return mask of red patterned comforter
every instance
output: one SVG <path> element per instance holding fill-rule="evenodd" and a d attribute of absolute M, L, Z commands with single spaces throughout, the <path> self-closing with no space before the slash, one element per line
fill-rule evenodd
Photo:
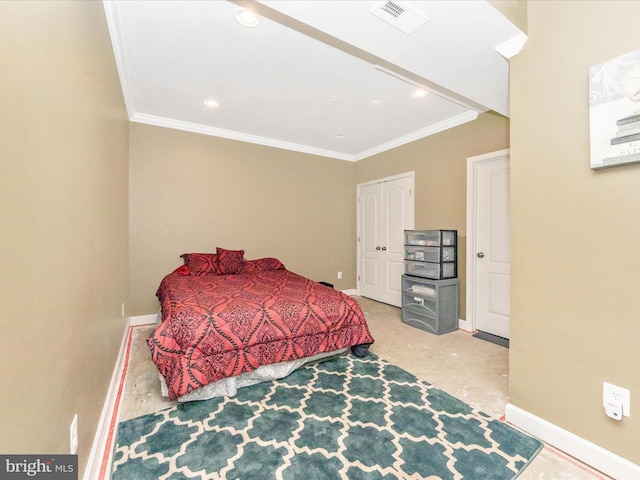
<path fill-rule="evenodd" d="M 147 340 L 153 361 L 166 382 L 170 399 L 175 399 L 209 383 L 256 369 L 261 365 L 298 359 L 357 345 L 372 344 L 373 340 L 358 303 L 347 295 L 284 269 L 279 269 L 226 275 L 183 276 L 176 272 L 168 275 L 163 279 L 157 293 L 162 308 L 162 322 Z"/>

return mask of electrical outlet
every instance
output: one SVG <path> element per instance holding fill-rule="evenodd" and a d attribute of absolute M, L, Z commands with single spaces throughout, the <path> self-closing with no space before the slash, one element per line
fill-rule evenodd
<path fill-rule="evenodd" d="M 603 406 L 606 411 L 608 403 L 617 403 L 619 402 L 622 408 L 622 415 L 628 417 L 630 416 L 630 391 L 627 389 L 603 382 Z"/>
<path fill-rule="evenodd" d="M 70 425 L 70 454 L 76 454 L 78 449 L 78 430 L 77 426 L 78 418 L 76 413 Z"/>
<path fill-rule="evenodd" d="M 342 279 L 342 272 L 338 271 L 340 272 L 337 272 L 337 279 Z"/>

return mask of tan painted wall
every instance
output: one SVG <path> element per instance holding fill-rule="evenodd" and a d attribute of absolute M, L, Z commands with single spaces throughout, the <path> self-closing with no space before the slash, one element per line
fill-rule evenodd
<path fill-rule="evenodd" d="M 0 424 L 0 451 L 4 453 L 69 453 L 69 426 L 76 411 L 79 418 L 80 467 L 84 469 L 125 327 L 120 308 L 127 295 L 127 154 L 128 124 L 101 2 L 4 2 L 0 3 L 0 168 L 0 318 L 2 337 Z"/>
<path fill-rule="evenodd" d="M 491 4 L 523 32 L 527 34 L 527 10 L 528 0 L 488 0 L 490 4 Z"/>
<path fill-rule="evenodd" d="M 135 315 L 154 313 L 160 307 L 154 294 L 162 277 L 181 264 L 180 254 L 190 251 L 212 252 L 217 247 L 246 250 L 246 258 L 277 256 L 290 269 L 315 280 L 326 280 L 340 289 L 356 288 L 356 184 L 412 170 L 416 171 L 416 228 L 456 228 L 460 236 L 461 313 L 464 314 L 464 273 L 466 225 L 466 157 L 508 148 L 508 120 L 496 114 L 483 114 L 476 121 L 356 163 L 346 162 L 140 124 L 130 124 L 130 314 Z M 336 279 L 338 270 L 343 272 L 343 280 Z M 439 205 L 435 210 L 427 205 Z"/>
<path fill-rule="evenodd" d="M 127 123 L 101 4 L 97 2 L 0 2 L 0 43 L 3 47 L 3 67 L 0 71 L 0 148 L 3 173 L 0 177 L 0 319 L 5 340 L 3 356 L 18 360 L 0 363 L 4 397 L 0 407 L 0 451 L 4 453 L 68 453 L 68 426 L 75 412 L 79 413 L 81 466 L 86 461 L 122 333 L 120 305 L 127 295 Z M 618 423 L 605 417 L 601 404 L 602 380 L 631 389 L 632 411 L 640 411 L 637 337 L 639 325 L 633 299 L 640 281 L 640 253 L 638 217 L 640 166 L 628 166 L 596 172 L 589 169 L 587 85 L 587 67 L 638 48 L 636 30 L 640 2 L 528 2 L 529 42 L 512 63 L 512 293 L 511 402 L 639 464 L 637 415 Z M 354 164 L 142 125 L 131 125 L 131 289 L 129 314 L 153 313 L 158 306 L 153 295 L 161 276 L 179 264 L 182 251 L 211 250 L 217 245 L 246 249 L 248 259 L 275 254 L 290 268 L 313 278 L 331 281 L 339 288 L 355 288 L 355 184 L 411 170 L 416 171 L 416 228 L 456 227 L 465 243 L 466 157 L 509 147 L 507 119 L 487 113 L 474 122 Z M 334 278 L 339 269 L 345 274 L 342 283 Z"/>
<path fill-rule="evenodd" d="M 415 229 L 454 229 L 458 231 L 458 274 L 460 281 L 460 318 L 466 319 L 465 289 L 466 285 L 466 180 L 467 158 L 504 149 L 509 147 L 509 120 L 495 113 L 482 114 L 475 120 L 455 128 L 377 155 L 356 163 L 357 184 L 409 171 L 415 171 Z"/>
<path fill-rule="evenodd" d="M 638 373 L 640 326 L 637 301 L 640 279 L 640 165 L 625 166 L 599 171 L 590 170 L 589 147 L 588 67 L 639 48 L 640 2 L 590 1 L 529 1 L 528 5 L 529 39 L 522 52 L 511 60 L 512 280 L 512 337 L 510 353 L 510 402 L 581 437 L 640 465 L 640 377 Z M 631 417 L 618 422 L 605 416 L 602 404 L 603 380 L 631 390 Z"/>
<path fill-rule="evenodd" d="M 272 256 L 279 258 L 288 269 L 318 281 L 328 281 L 340 289 L 355 288 L 355 231 L 355 171 L 353 163 L 140 124 L 131 124 L 130 137 L 130 224 L 130 297 L 132 315 L 155 313 L 159 307 L 155 292 L 163 276 L 182 264 L 181 254 L 188 252 L 214 252 L 217 246 L 230 249 L 244 249 L 246 258 L 251 259 Z M 343 271 L 342 281 L 337 279 L 337 271 Z"/>

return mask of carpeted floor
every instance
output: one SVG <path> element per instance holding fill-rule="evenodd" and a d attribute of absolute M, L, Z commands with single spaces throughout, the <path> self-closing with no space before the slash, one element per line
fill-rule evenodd
<path fill-rule="evenodd" d="M 236 396 L 182 404 L 154 413 L 121 422 L 118 428 L 112 478 L 118 480 L 206 478 L 225 479 L 405 479 L 514 479 L 542 448 L 541 443 L 371 353 L 363 359 L 345 355 L 302 368 L 284 379 L 241 389 Z"/>

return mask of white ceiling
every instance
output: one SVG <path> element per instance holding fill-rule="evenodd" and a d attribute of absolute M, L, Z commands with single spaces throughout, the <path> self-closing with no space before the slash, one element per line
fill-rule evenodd
<path fill-rule="evenodd" d="M 480 112 L 492 110 L 508 117 L 508 57 L 518 52 L 526 36 L 485 0 L 460 1 L 393 1 L 406 11 L 401 20 L 415 9 L 430 19 L 409 35 L 371 13 L 371 9 L 387 2 L 357 0 L 239 1 L 163 1 L 105 0 L 105 8 L 128 114 L 130 120 L 346 160 L 355 161 L 475 119 Z M 260 24 L 254 28 L 245 28 L 234 20 L 234 13 L 243 6 L 260 13 Z M 425 98 L 415 99 L 411 94 L 418 84 L 431 92 Z M 214 98 L 220 106 L 212 109 L 203 102 Z"/>

